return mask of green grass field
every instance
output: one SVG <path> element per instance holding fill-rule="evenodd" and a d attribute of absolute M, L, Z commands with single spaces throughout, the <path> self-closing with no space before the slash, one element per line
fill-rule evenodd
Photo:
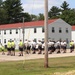
<path fill-rule="evenodd" d="M 44 68 L 44 59 L 30 60 L 22 61 L 8 62 L 0 62 L 0 75 L 52 75 L 56 72 L 61 72 L 61 73 L 70 71 L 75 70 L 75 57 L 64 57 L 60 58 L 50 58 L 49 61 L 49 68 Z"/>

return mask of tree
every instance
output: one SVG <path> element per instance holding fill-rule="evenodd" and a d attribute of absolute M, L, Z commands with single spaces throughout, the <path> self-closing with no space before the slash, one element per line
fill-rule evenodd
<path fill-rule="evenodd" d="M 68 7 L 69 5 L 65 0 L 60 7 L 61 7 L 63 11 L 66 10 L 68 10 L 70 8 Z"/>
<path fill-rule="evenodd" d="M 49 18 L 58 18 L 60 14 L 60 9 L 58 7 L 54 6 L 53 6 L 48 13 Z"/>
<path fill-rule="evenodd" d="M 21 1 L 19 0 L 6 0 L 5 2 L 4 0 L 3 8 L 4 8 L 6 12 L 8 17 L 7 18 L 7 23 L 15 23 L 19 22 L 21 17 L 21 13 L 23 10 L 21 6 Z"/>
<path fill-rule="evenodd" d="M 6 19 L 7 17 L 5 9 L 3 9 L 3 2 L 4 1 L 0 0 L 0 25 L 3 24 L 7 23 L 6 22 Z"/>
<path fill-rule="evenodd" d="M 33 14 L 31 14 L 32 21 L 34 21 L 38 20 L 38 16 L 37 16 Z"/>
<path fill-rule="evenodd" d="M 6 21 L 7 17 L 6 12 L 3 8 L 0 8 L 0 26 L 2 24 L 6 24 L 7 23 L 7 19 Z"/>
<path fill-rule="evenodd" d="M 75 23 L 75 10 L 71 9 L 72 10 L 68 10 L 62 11 L 64 12 L 60 15 L 60 19 L 61 18 L 65 21 L 71 25 L 74 25 Z"/>
<path fill-rule="evenodd" d="M 20 23 L 21 22 L 23 22 L 23 18 L 21 17 L 24 17 L 24 22 L 27 22 L 32 21 L 31 15 L 28 13 L 21 13 Z"/>
<path fill-rule="evenodd" d="M 38 20 L 44 20 L 44 15 L 40 13 L 38 17 Z"/>
<path fill-rule="evenodd" d="M 0 6 L 1 6 L 3 1 L 1 0 L 0 1 Z"/>

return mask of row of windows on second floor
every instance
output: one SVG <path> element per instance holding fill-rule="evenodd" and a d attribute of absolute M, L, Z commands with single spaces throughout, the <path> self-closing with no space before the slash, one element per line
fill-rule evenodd
<path fill-rule="evenodd" d="M 7 34 L 7 30 L 1 30 L 0 31 L 0 36 L 2 34 L 6 35 Z M 56 31 L 54 27 L 53 27 L 50 29 L 52 33 L 56 33 L 54 32 Z M 15 34 L 18 34 L 20 31 L 20 29 L 15 29 Z M 38 29 L 37 31 L 37 28 L 33 28 L 33 33 L 37 33 Z M 44 27 L 42 27 L 40 32 L 44 33 L 45 32 Z M 61 33 L 62 33 L 62 28 L 60 26 L 58 32 Z M 11 29 L 10 31 L 9 29 L 9 34 L 13 34 L 13 29 Z M 69 32 L 68 28 L 65 28 L 65 33 L 68 33 Z M 23 29 L 22 32 L 23 34 Z M 1 32 L 3 31 L 3 33 Z M 24 31 L 25 31 L 25 30 L 24 29 Z"/>
<path fill-rule="evenodd" d="M 23 29 L 13 29 L 15 30 L 12 29 L 10 30 L 0 30 L 0 36 L 2 34 L 6 35 L 7 34 L 11 34 L 15 33 L 16 34 L 22 33 L 26 30 L 25 28 L 23 32 Z M 33 33 L 37 33 L 37 28 L 29 28 L 31 29 L 27 29 L 33 31 Z M 41 32 L 44 33 L 44 27 L 41 27 Z M 29 32 L 29 31 L 28 30 L 28 32 Z"/>

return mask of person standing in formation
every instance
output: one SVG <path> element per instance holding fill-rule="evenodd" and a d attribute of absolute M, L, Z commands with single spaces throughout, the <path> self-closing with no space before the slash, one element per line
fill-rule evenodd
<path fill-rule="evenodd" d="M 64 41 L 64 49 L 63 47 L 64 52 L 62 53 L 66 53 L 67 44 L 65 40 Z"/>
<path fill-rule="evenodd" d="M 64 41 L 61 41 L 61 52 L 64 51 Z"/>
<path fill-rule="evenodd" d="M 38 40 L 37 45 L 38 43 L 38 54 L 41 54 L 42 52 L 42 45 L 41 40 Z"/>
<path fill-rule="evenodd" d="M 5 48 L 0 42 L 0 50 L 2 51 L 2 55 L 6 55 L 5 54 L 4 52 Z"/>
<path fill-rule="evenodd" d="M 11 42 L 11 56 L 15 56 L 15 43 L 13 39 Z"/>
<path fill-rule="evenodd" d="M 63 53 L 66 53 L 66 50 L 67 44 L 65 40 L 63 41 L 61 41 L 61 51 L 63 51 Z"/>
<path fill-rule="evenodd" d="M 44 50 L 45 52 L 45 42 L 43 40 L 42 44 L 42 48 L 43 54 L 45 54 Z"/>
<path fill-rule="evenodd" d="M 31 47 L 31 42 L 32 41 L 28 40 L 27 47 L 28 55 L 30 53 Z"/>
<path fill-rule="evenodd" d="M 24 49 L 27 54 L 28 54 L 27 46 L 28 42 L 27 38 L 24 43 Z"/>
<path fill-rule="evenodd" d="M 19 52 L 20 50 L 19 56 L 23 56 L 23 49 L 24 45 L 22 41 L 23 40 L 20 40 L 19 45 Z"/>
<path fill-rule="evenodd" d="M 59 40 L 55 43 L 56 49 L 56 53 L 60 53 L 60 41 Z"/>
<path fill-rule="evenodd" d="M 37 43 L 33 40 L 31 43 L 31 48 L 33 52 L 31 53 L 34 54 L 36 53 L 36 45 Z"/>
<path fill-rule="evenodd" d="M 29 54 L 31 49 L 31 41 L 26 39 L 24 43 L 24 49 L 27 54 Z"/>
<path fill-rule="evenodd" d="M 49 54 L 52 54 L 52 41 L 50 39 L 48 43 L 48 48 Z"/>
<path fill-rule="evenodd" d="M 8 54 L 6 55 L 11 55 L 11 40 L 8 40 L 7 46 Z"/>
<path fill-rule="evenodd" d="M 74 40 L 70 41 L 70 52 L 71 54 L 74 50 L 74 41 L 72 41 Z"/>

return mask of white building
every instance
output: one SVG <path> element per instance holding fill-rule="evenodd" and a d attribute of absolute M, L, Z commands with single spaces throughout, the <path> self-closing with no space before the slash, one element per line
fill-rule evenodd
<path fill-rule="evenodd" d="M 23 40 L 23 27 L 24 29 L 24 40 L 27 39 L 31 40 L 35 39 L 36 41 L 40 39 L 41 40 L 45 39 L 44 38 L 44 21 L 37 21 L 33 22 L 35 21 L 31 22 L 19 23 L 12 24 L 2 25 L 0 25 L 0 42 L 4 45 L 6 45 L 9 39 L 10 40 L 11 39 L 15 41 L 16 45 L 17 46 L 19 42 L 20 39 Z M 71 26 L 67 23 L 61 19 L 51 19 L 53 20 L 49 20 L 48 23 L 48 39 L 55 40 L 53 41 L 62 40 L 66 40 L 68 43 L 71 39 Z"/>
<path fill-rule="evenodd" d="M 72 33 L 71 31 L 72 41 L 73 39 L 75 43 L 75 25 L 73 26 L 72 27 Z"/>

